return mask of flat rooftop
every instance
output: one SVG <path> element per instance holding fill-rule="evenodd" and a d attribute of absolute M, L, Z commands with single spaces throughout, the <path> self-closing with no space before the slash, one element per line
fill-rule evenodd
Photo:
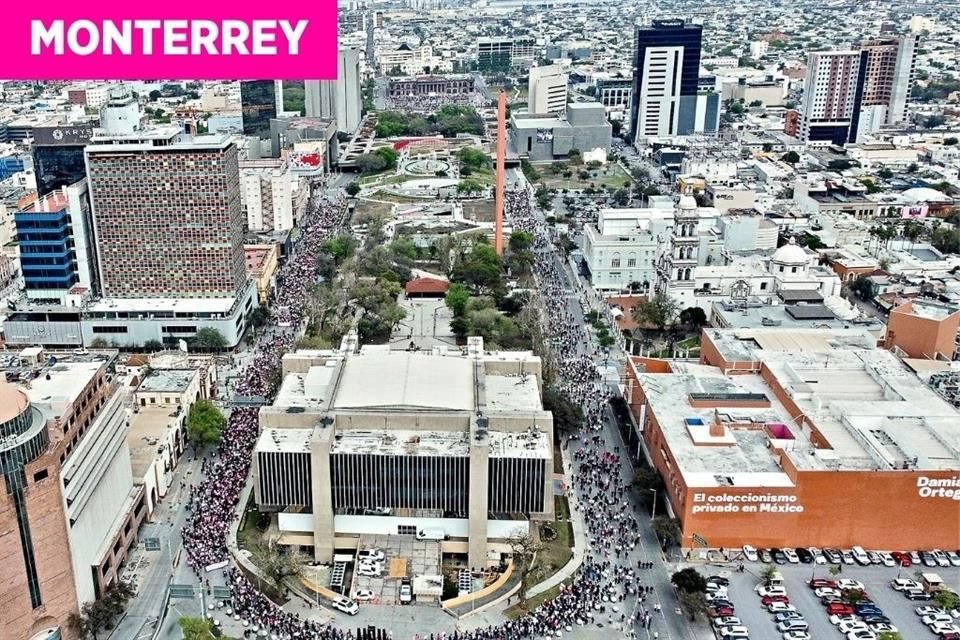
<path fill-rule="evenodd" d="M 826 312 L 817 313 L 817 317 L 802 317 L 796 313 L 796 305 L 768 305 L 757 300 L 748 302 L 746 306 L 737 305 L 727 302 L 717 302 L 712 307 L 712 313 L 725 328 L 761 328 L 771 326 L 792 330 L 799 329 L 833 329 L 856 328 L 865 330 L 876 336 L 885 334 L 885 324 L 873 317 L 862 317 L 846 320 L 837 317 L 831 312 L 828 318 Z M 792 315 L 789 310 L 794 307 Z"/>
<path fill-rule="evenodd" d="M 260 435 L 255 448 L 256 452 L 285 453 L 309 453 L 312 430 L 308 429 L 264 429 Z"/>
<path fill-rule="evenodd" d="M 231 296 L 216 298 L 103 298 L 91 303 L 84 310 L 88 312 L 124 312 L 148 314 L 152 312 L 211 313 L 229 314 L 237 298 Z"/>
<path fill-rule="evenodd" d="M 348 430 L 338 431 L 330 450 L 330 454 L 362 454 L 392 456 L 415 456 L 464 457 L 469 456 L 469 432 L 391 430 L 385 431 L 376 431 Z"/>
<path fill-rule="evenodd" d="M 486 374 L 484 379 L 486 407 L 488 411 L 525 411 L 538 412 L 543 410 L 539 385 L 536 376 L 530 375 L 496 375 Z"/>
<path fill-rule="evenodd" d="M 748 327 L 728 329 L 706 329 L 706 334 L 726 362 L 759 362 L 762 358 L 762 354 L 768 351 L 826 352 L 838 349 L 864 349 L 871 350 L 876 348 L 876 338 L 866 330 L 858 328 L 831 328 L 825 329 L 766 327 Z"/>
<path fill-rule="evenodd" d="M 957 309 L 943 304 L 936 304 L 914 300 L 912 303 L 912 314 L 922 318 L 936 320 L 942 320 L 957 312 Z"/>
<path fill-rule="evenodd" d="M 475 408 L 474 381 L 474 361 L 460 356 L 441 356 L 424 353 L 401 351 L 382 351 L 348 357 L 343 363 L 343 369 L 332 405 L 337 409 L 377 409 L 400 408 L 427 410 L 471 411 Z"/>
<path fill-rule="evenodd" d="M 44 404 L 54 406 L 73 403 L 79 396 L 84 388 L 93 378 L 104 364 L 104 360 L 76 362 L 58 362 L 52 365 L 43 367 L 39 376 L 29 381 L 29 387 L 24 388 L 32 404 Z"/>
<path fill-rule="evenodd" d="M 928 387 L 888 351 L 836 348 L 825 351 L 761 351 L 760 356 L 769 378 L 754 373 L 728 377 L 712 366 L 677 364 L 671 374 L 642 374 L 637 376 L 679 469 L 690 487 L 729 486 L 791 486 L 791 480 L 778 463 L 774 450 L 779 448 L 799 471 L 829 470 L 890 471 L 903 469 L 960 470 L 960 413 Z M 824 437 L 829 446 L 817 448 L 796 422 L 802 414 Z M 801 410 L 794 416 L 780 401 L 767 379 L 772 379 Z M 709 426 L 716 421 L 722 425 L 721 433 L 710 433 Z"/>
<path fill-rule="evenodd" d="M 192 381 L 198 374 L 197 369 L 162 369 L 158 370 L 151 370 L 150 374 L 144 378 L 137 390 L 139 392 L 159 392 L 174 393 L 186 391 Z"/>
<path fill-rule="evenodd" d="M 166 433 L 173 428 L 178 415 L 174 408 L 157 406 L 153 407 L 139 407 L 130 417 L 130 427 L 126 435 L 126 440 L 130 450 L 130 455 L 132 472 L 134 479 L 142 479 L 158 454 L 158 448 Z"/>

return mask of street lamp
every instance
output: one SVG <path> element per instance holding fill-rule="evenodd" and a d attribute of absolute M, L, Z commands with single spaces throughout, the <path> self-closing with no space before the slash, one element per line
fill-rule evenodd
<path fill-rule="evenodd" d="M 653 503 L 652 502 L 651 521 L 655 520 L 656 501 L 657 502 L 658 493 L 657 489 L 651 488 L 650 487 L 649 491 L 654 494 Z"/>

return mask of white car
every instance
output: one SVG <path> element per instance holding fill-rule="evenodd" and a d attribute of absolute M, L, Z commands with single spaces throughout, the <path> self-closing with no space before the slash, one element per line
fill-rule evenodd
<path fill-rule="evenodd" d="M 783 640 L 811 640 L 810 634 L 806 631 L 796 630 L 784 632 L 783 636 Z"/>
<path fill-rule="evenodd" d="M 897 591 L 906 591 L 922 589 L 922 585 L 916 581 L 908 579 L 896 579 L 891 581 L 890 586 Z"/>
<path fill-rule="evenodd" d="M 719 617 L 713 620 L 713 625 L 718 628 L 723 627 L 742 626 L 742 623 L 739 617 L 733 616 L 727 616 L 723 617 Z"/>
<path fill-rule="evenodd" d="M 925 606 L 916 607 L 915 611 L 918 616 L 925 616 L 941 614 L 945 614 L 947 613 L 944 609 L 935 606 L 925 605 Z"/>
<path fill-rule="evenodd" d="M 897 566 L 897 562 L 889 552 L 879 552 L 883 565 L 889 567 L 893 567 Z"/>
<path fill-rule="evenodd" d="M 828 596 L 842 597 L 841 591 L 835 588 L 829 587 L 820 587 L 814 590 L 815 595 L 819 598 L 822 598 Z"/>
<path fill-rule="evenodd" d="M 952 566 L 956 567 L 960 567 L 960 554 L 954 551 L 947 551 L 946 554 Z"/>
<path fill-rule="evenodd" d="M 843 622 L 856 622 L 859 620 L 856 616 L 850 615 L 830 615 L 829 620 L 832 624 L 836 626 Z"/>
<path fill-rule="evenodd" d="M 960 628 L 956 625 L 948 623 L 941 623 L 943 622 L 929 625 L 928 626 L 930 630 L 933 634 L 944 635 L 950 633 L 960 633 Z"/>
<path fill-rule="evenodd" d="M 358 589 L 354 594 L 353 599 L 356 601 L 360 601 L 364 602 L 372 600 L 375 598 L 375 592 L 369 589 Z"/>
<path fill-rule="evenodd" d="M 922 616 L 921 621 L 926 625 L 930 626 L 936 624 L 952 624 L 953 621 L 951 615 L 944 613 L 938 613 L 934 614 Z"/>
<path fill-rule="evenodd" d="M 360 564 L 356 570 L 359 575 L 371 577 L 381 577 L 383 569 L 383 564 Z"/>
<path fill-rule="evenodd" d="M 756 549 L 750 545 L 745 545 L 741 548 L 745 557 L 748 561 L 754 562 L 758 561 L 758 554 Z"/>
<path fill-rule="evenodd" d="M 795 612 L 797 611 L 795 606 L 787 603 L 781 602 L 772 602 L 767 608 L 768 612 L 774 614 L 778 613 L 791 612 Z"/>
<path fill-rule="evenodd" d="M 707 602 L 711 602 L 714 600 L 728 600 L 728 594 L 725 589 L 717 591 L 709 592 L 705 595 Z"/>
<path fill-rule="evenodd" d="M 841 633 L 848 634 L 852 632 L 863 630 L 869 631 L 869 628 L 867 624 L 859 620 L 856 620 L 848 622 L 842 622 L 837 625 L 838 628 Z"/>
<path fill-rule="evenodd" d="M 366 549 L 358 551 L 357 557 L 360 562 L 382 562 L 385 558 L 384 551 L 377 549 Z"/>
<path fill-rule="evenodd" d="M 780 622 L 777 626 L 778 631 L 782 632 L 798 630 L 799 631 L 806 631 L 809 627 L 808 623 L 802 619 L 793 619 Z"/>
<path fill-rule="evenodd" d="M 757 588 L 757 592 L 761 597 L 774 596 L 786 596 L 786 589 L 782 586 L 761 586 Z"/>
<path fill-rule="evenodd" d="M 851 632 L 847 634 L 847 640 L 877 640 L 877 635 L 868 629 L 866 630 L 860 630 Z"/>
<path fill-rule="evenodd" d="M 344 598 L 340 598 L 333 601 L 332 604 L 333 608 L 350 615 L 356 615 L 359 611 L 359 606 L 354 601 Z"/>
<path fill-rule="evenodd" d="M 871 630 L 878 634 L 883 633 L 889 633 L 893 634 L 898 633 L 898 628 L 893 625 L 885 623 L 878 623 L 870 625 Z"/>
<path fill-rule="evenodd" d="M 815 547 L 810 547 L 808 550 L 814 559 L 815 564 L 822 565 L 828 563 L 822 552 L 819 548 Z"/>
<path fill-rule="evenodd" d="M 783 548 L 782 551 L 785 556 L 790 563 L 794 564 L 798 564 L 800 561 L 798 556 L 795 550 L 791 548 Z"/>
<path fill-rule="evenodd" d="M 931 552 L 938 565 L 941 567 L 950 567 L 951 563 L 946 553 L 938 549 L 936 549 Z"/>
<path fill-rule="evenodd" d="M 749 631 L 747 627 L 742 625 L 734 626 L 723 627 L 719 629 L 720 637 L 740 636 L 745 637 L 749 636 Z"/>
<path fill-rule="evenodd" d="M 864 591 L 865 589 L 864 584 L 858 580 L 848 579 L 838 579 L 837 582 L 837 588 L 842 591 L 847 590 L 851 590 Z"/>
<path fill-rule="evenodd" d="M 855 559 L 853 554 L 851 550 L 843 549 L 840 551 L 841 557 L 843 564 L 847 564 L 851 565 L 855 563 Z"/>

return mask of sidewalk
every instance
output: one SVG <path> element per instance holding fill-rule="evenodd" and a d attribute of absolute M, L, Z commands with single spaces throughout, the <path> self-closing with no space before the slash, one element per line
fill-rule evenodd
<path fill-rule="evenodd" d="M 564 470 L 564 477 L 570 479 L 567 496 L 570 508 L 570 520 L 573 531 L 574 543 L 572 557 L 564 567 L 542 582 L 529 588 L 527 592 L 527 599 L 549 590 L 572 577 L 583 564 L 587 548 L 587 540 L 585 532 L 585 523 L 583 519 L 583 514 L 579 507 L 578 500 L 573 485 L 573 467 L 568 455 L 568 450 L 561 447 L 561 454 Z"/>

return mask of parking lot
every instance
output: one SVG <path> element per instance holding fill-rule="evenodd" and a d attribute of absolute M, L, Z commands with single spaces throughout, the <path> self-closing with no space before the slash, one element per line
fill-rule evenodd
<path fill-rule="evenodd" d="M 378 549 L 384 552 L 383 572 L 380 577 L 359 575 L 354 564 L 352 568 L 353 580 L 351 595 L 360 590 L 371 590 L 374 595 L 371 604 L 397 604 L 401 578 L 422 575 L 439 575 L 440 555 L 440 546 L 437 541 L 421 540 L 406 536 L 368 536 L 361 539 L 360 549 Z"/>
<path fill-rule="evenodd" d="M 933 604 L 925 601 L 911 601 L 890 587 L 890 581 L 898 577 L 898 569 L 878 566 L 843 565 L 841 573 L 834 577 L 829 574 L 829 565 L 789 564 L 774 566 L 781 572 L 790 602 L 808 623 L 810 637 L 815 640 L 843 640 L 847 637 L 831 623 L 823 605 L 807 584 L 812 577 L 834 580 L 845 578 L 862 581 L 868 595 L 891 621 L 906 640 L 936 640 L 934 636 L 915 612 L 916 607 Z M 743 574 L 726 568 L 706 566 L 700 569 L 704 575 L 722 575 L 729 578 L 728 599 L 734 604 L 735 614 L 749 630 L 751 639 L 780 639 L 783 633 L 777 630 L 773 615 L 763 606 L 756 589 L 762 582 L 763 563 L 747 563 Z M 926 569 L 938 573 L 950 589 L 957 591 L 960 586 L 960 568 Z M 910 567 L 899 570 L 899 577 L 916 580 L 915 573 L 923 568 Z"/>

